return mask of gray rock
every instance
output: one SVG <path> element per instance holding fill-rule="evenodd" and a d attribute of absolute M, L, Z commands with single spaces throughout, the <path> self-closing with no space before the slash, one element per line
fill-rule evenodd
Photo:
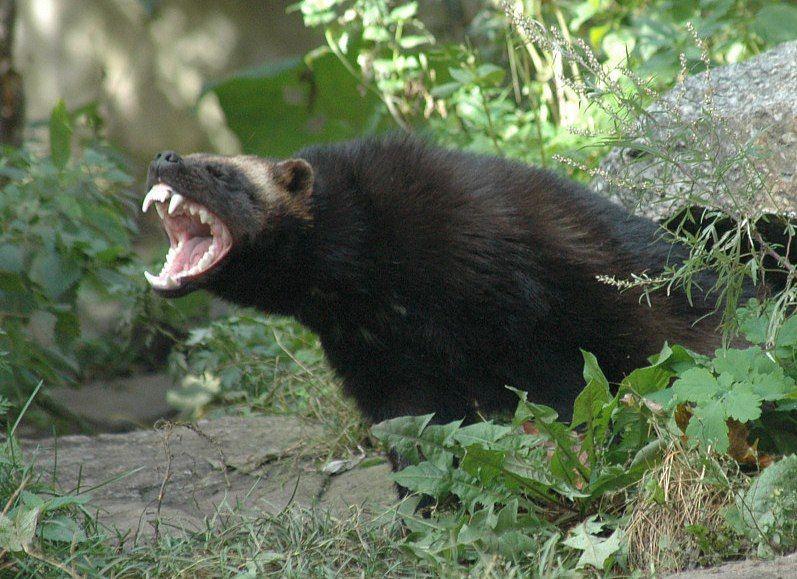
<path fill-rule="evenodd" d="M 676 574 L 668 577 L 680 579 L 711 579 L 723 577 L 727 579 L 740 579 L 744 578 L 765 579 L 786 579 L 790 577 L 797 577 L 797 555 L 793 554 L 768 561 L 759 561 L 751 560 L 728 564 L 706 569 L 700 569 Z"/>
<path fill-rule="evenodd" d="M 67 436 L 57 440 L 25 441 L 22 445 L 28 459 L 34 458 L 39 472 L 54 473 L 59 488 L 72 492 L 84 492 L 92 496 L 88 508 L 97 510 L 100 522 L 121 532 L 139 536 L 153 533 L 157 526 L 162 534 L 178 530 L 200 530 L 204 519 L 218 512 L 262 512 L 275 514 L 292 505 L 324 508 L 335 514 L 348 514 L 350 507 L 385 508 L 398 500 L 385 463 L 355 469 L 332 477 L 322 473 L 317 444 L 325 434 L 323 428 L 296 417 L 283 416 L 227 417 L 194 425 L 175 425 L 166 423 L 158 429 L 96 436 Z"/>
<path fill-rule="evenodd" d="M 680 205 L 677 199 L 689 194 L 690 203 L 722 208 L 743 206 L 766 212 L 796 211 L 797 204 L 797 41 L 783 44 L 744 63 L 729 65 L 689 78 L 648 109 L 649 115 L 631 129 L 633 146 L 613 150 L 602 162 L 601 169 L 607 177 L 597 176 L 592 186 L 629 210 L 656 219 L 671 215 Z"/>
<path fill-rule="evenodd" d="M 167 404 L 167 392 L 172 386 L 172 381 L 165 373 L 116 378 L 92 382 L 79 388 L 61 387 L 53 388 L 49 394 L 52 399 L 99 431 L 106 432 L 119 432 L 133 429 L 150 427 L 161 418 L 168 417 L 175 413 L 174 409 Z"/>

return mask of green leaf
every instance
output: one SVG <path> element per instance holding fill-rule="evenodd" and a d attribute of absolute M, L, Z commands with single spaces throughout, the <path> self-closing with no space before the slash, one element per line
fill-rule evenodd
<path fill-rule="evenodd" d="M 479 505 L 490 507 L 496 504 L 505 502 L 508 494 L 505 487 L 497 486 L 485 487 L 474 477 L 460 468 L 452 471 L 450 492 L 459 498 L 468 509 L 472 511 Z"/>
<path fill-rule="evenodd" d="M 722 391 L 715 377 L 711 372 L 704 368 L 693 368 L 686 371 L 677 379 L 673 385 L 673 391 L 678 400 L 683 401 L 688 401 L 700 403 L 709 401 Z"/>
<path fill-rule="evenodd" d="M 782 348 L 797 346 L 797 316 L 792 316 L 785 320 L 781 327 L 778 330 L 775 341 L 777 347 Z M 766 318 L 762 318 L 766 327 Z"/>
<path fill-rule="evenodd" d="M 756 479 L 744 495 L 737 498 L 736 522 L 747 535 L 755 540 L 769 541 L 772 532 L 781 531 L 778 541 L 781 549 L 790 550 L 797 544 L 794 522 L 797 517 L 797 456 L 791 455 L 766 468 Z"/>
<path fill-rule="evenodd" d="M 72 124 L 70 117 L 63 100 L 59 100 L 51 113 L 49 126 L 50 138 L 50 145 L 51 157 L 54 165 L 60 170 L 64 169 L 71 155 L 71 148 Z"/>
<path fill-rule="evenodd" d="M 797 39 L 797 7 L 781 3 L 765 6 L 759 10 L 754 19 L 753 24 L 753 30 L 767 42 L 774 45 L 791 40 Z"/>
<path fill-rule="evenodd" d="M 504 461 L 506 454 L 504 451 L 485 448 L 478 444 L 473 444 L 466 447 L 464 457 L 461 463 L 461 468 L 466 472 L 477 478 L 482 483 L 489 486 L 496 477 L 501 474 Z"/>
<path fill-rule="evenodd" d="M 598 570 L 603 570 L 610 557 L 620 549 L 623 536 L 622 531 L 618 529 L 607 538 L 596 536 L 602 526 L 590 520 L 578 525 L 571 530 L 571 536 L 562 542 L 566 545 L 583 552 L 576 565 L 576 569 L 582 569 L 586 567 L 592 567 Z"/>
<path fill-rule="evenodd" d="M 448 69 L 451 77 L 462 85 L 466 85 L 470 84 L 474 81 L 474 77 L 473 73 L 469 70 L 464 68 L 452 68 L 454 67 Z"/>
<path fill-rule="evenodd" d="M 711 400 L 705 404 L 696 406 L 686 430 L 686 434 L 692 442 L 700 442 L 704 447 L 711 446 L 716 452 L 723 453 L 727 451 L 729 447 L 728 430 L 725 411 L 722 403 L 718 400 Z"/>
<path fill-rule="evenodd" d="M 591 424 L 594 418 L 598 416 L 599 412 L 612 398 L 609 388 L 609 384 L 600 368 L 594 355 L 583 350 L 584 368 L 583 372 L 584 378 L 587 382 L 587 386 L 580 392 L 575 401 L 571 429 L 584 424 Z"/>
<path fill-rule="evenodd" d="M 419 463 L 421 459 L 417 447 L 422 442 L 421 434 L 435 415 L 429 415 L 400 417 L 381 422 L 373 426 L 371 430 L 372 434 L 388 448 L 392 448 L 403 458 L 413 463 Z"/>
<path fill-rule="evenodd" d="M 412 491 L 438 497 L 448 492 L 450 488 L 450 472 L 439 468 L 427 461 L 424 461 L 417 465 L 410 465 L 400 471 L 396 472 L 392 475 L 393 480 L 400 485 Z"/>
<path fill-rule="evenodd" d="M 725 414 L 729 417 L 733 418 L 743 423 L 758 419 L 761 415 L 761 400 L 752 390 L 751 386 L 747 384 L 737 386 L 722 399 Z"/>
<path fill-rule="evenodd" d="M 487 85 L 496 85 L 501 83 L 505 75 L 505 70 L 502 68 L 490 63 L 486 63 L 478 67 L 476 71 L 476 82 Z"/>
<path fill-rule="evenodd" d="M 80 543 L 86 541 L 86 535 L 82 528 L 71 518 L 64 516 L 59 516 L 44 521 L 40 526 L 39 531 L 39 535 L 42 539 L 50 541 L 70 544 L 75 543 Z"/>
<path fill-rule="evenodd" d="M 508 434 L 512 432 L 511 428 L 506 426 L 494 424 L 488 421 L 474 424 L 461 428 L 457 432 L 453 433 L 453 438 L 463 446 L 469 446 L 473 444 L 481 444 L 488 447 Z"/>
<path fill-rule="evenodd" d="M 77 283 L 81 276 L 81 263 L 69 255 L 63 255 L 54 247 L 41 247 L 32 261 L 29 275 L 32 281 L 36 282 L 41 288 L 46 297 L 53 301 L 57 301 L 63 294 Z"/>
<path fill-rule="evenodd" d="M 54 330 L 55 340 L 61 348 L 66 348 L 74 342 L 81 335 L 80 322 L 77 314 L 72 311 L 56 312 L 56 322 Z"/>
<path fill-rule="evenodd" d="M 1 253 L 0 251 L 0 272 L 4 272 L 18 274 L 24 270 L 24 257 L 25 253 L 22 247 L 14 244 L 3 242 L 3 248 Z"/>
<path fill-rule="evenodd" d="M 71 506 L 78 506 L 86 504 L 91 500 L 91 496 L 86 494 L 82 494 L 80 495 L 67 495 L 54 498 L 46 502 L 43 506 L 44 512 L 50 512 Z"/>
<path fill-rule="evenodd" d="M 778 368 L 779 372 L 775 372 L 766 374 L 755 375 L 751 377 L 752 385 L 752 389 L 756 396 L 762 400 L 771 401 L 781 400 L 795 394 L 795 381 L 790 377 L 785 375 L 782 369 Z"/>
<path fill-rule="evenodd" d="M 737 315 L 740 320 L 740 331 L 745 335 L 746 340 L 754 344 L 764 344 L 767 338 L 768 324 L 768 317 L 761 315 L 757 304 L 753 303 L 737 310 Z"/>
<path fill-rule="evenodd" d="M 431 95 L 439 99 L 444 99 L 449 97 L 462 87 L 462 84 L 459 82 L 448 82 L 435 86 L 431 91 Z"/>
<path fill-rule="evenodd" d="M 454 454 L 449 449 L 453 443 L 453 436 L 459 429 L 462 423 L 462 419 L 445 425 L 431 424 L 424 431 L 422 436 L 423 440 L 420 446 L 425 458 L 430 462 L 436 466 L 443 469 L 450 469 L 453 465 Z"/>
<path fill-rule="evenodd" d="M 6 550 L 12 552 L 19 552 L 24 550 L 26 546 L 31 543 L 35 535 L 39 514 L 39 508 L 28 509 L 18 506 L 15 510 L 14 517 L 10 518 L 9 516 L 0 514 L 0 550 Z"/>
<path fill-rule="evenodd" d="M 391 19 L 398 20 L 407 20 L 415 16 L 417 12 L 417 2 L 408 2 L 400 5 L 393 9 L 390 14 Z"/>
<path fill-rule="evenodd" d="M 255 69 L 241 72 L 230 78 L 207 87 L 205 91 L 215 93 L 224 112 L 228 126 L 238 137 L 244 152 L 266 156 L 287 157 L 308 144 L 340 140 L 380 131 L 392 126 L 383 104 L 375 95 L 362 89 L 358 81 L 332 52 L 325 50 L 310 55 L 306 62 L 299 59 L 289 59 Z"/>
<path fill-rule="evenodd" d="M 757 347 L 752 347 L 744 350 L 736 349 L 718 350 L 712 364 L 717 374 L 727 373 L 737 381 L 745 381 L 749 376 L 751 371 L 754 366 L 756 357 L 761 354 L 761 350 Z"/>

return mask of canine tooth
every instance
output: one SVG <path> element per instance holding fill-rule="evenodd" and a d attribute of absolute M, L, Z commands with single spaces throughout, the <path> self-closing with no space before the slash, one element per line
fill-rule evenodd
<path fill-rule="evenodd" d="M 162 221 L 165 215 L 165 210 L 162 203 L 156 203 L 155 207 L 158 214 Z"/>
<path fill-rule="evenodd" d="M 142 211 L 146 213 L 152 202 L 157 201 L 163 203 L 173 194 L 173 190 L 165 184 L 161 183 L 154 185 L 146 195 L 142 205 Z"/>
<path fill-rule="evenodd" d="M 171 216 L 182 204 L 186 200 L 183 196 L 177 193 L 174 193 L 171 198 L 169 205 L 168 212 Z"/>
<path fill-rule="evenodd" d="M 161 283 L 159 277 L 160 276 L 156 276 L 145 270 L 144 275 L 150 285 L 154 287 L 161 287 Z"/>

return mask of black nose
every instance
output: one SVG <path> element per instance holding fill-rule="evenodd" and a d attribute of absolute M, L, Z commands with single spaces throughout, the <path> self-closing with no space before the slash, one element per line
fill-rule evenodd
<path fill-rule="evenodd" d="M 161 164 L 176 164 L 181 162 L 181 158 L 176 152 L 172 151 L 163 151 L 156 154 L 153 160 L 153 163 L 158 165 Z"/>

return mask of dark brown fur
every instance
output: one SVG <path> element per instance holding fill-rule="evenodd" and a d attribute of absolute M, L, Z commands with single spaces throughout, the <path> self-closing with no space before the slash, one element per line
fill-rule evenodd
<path fill-rule="evenodd" d="M 153 162 L 149 184 L 162 180 L 187 197 L 208 207 L 228 225 L 235 243 L 227 260 L 203 279 L 166 294 L 176 295 L 203 288 L 237 304 L 296 318 L 319 335 L 329 360 L 366 416 L 374 421 L 402 415 L 435 412 L 439 421 L 513 410 L 517 398 L 505 385 L 528 390 L 530 400 L 553 406 L 565 417 L 583 384 L 581 348 L 594 353 L 610 380 L 618 381 L 669 340 L 706 353 L 716 342 L 714 318 L 695 321 L 709 314 L 712 306 L 696 289 L 691 307 L 683 294 L 654 293 L 650 308 L 635 291 L 623 292 L 595 280 L 599 274 L 625 279 L 633 273 L 657 274 L 666 264 L 683 260 L 684 250 L 661 241 L 657 224 L 631 215 L 579 185 L 542 170 L 511 161 L 444 150 L 409 138 L 368 140 L 306 148 L 292 161 L 193 155 L 174 163 Z"/>

